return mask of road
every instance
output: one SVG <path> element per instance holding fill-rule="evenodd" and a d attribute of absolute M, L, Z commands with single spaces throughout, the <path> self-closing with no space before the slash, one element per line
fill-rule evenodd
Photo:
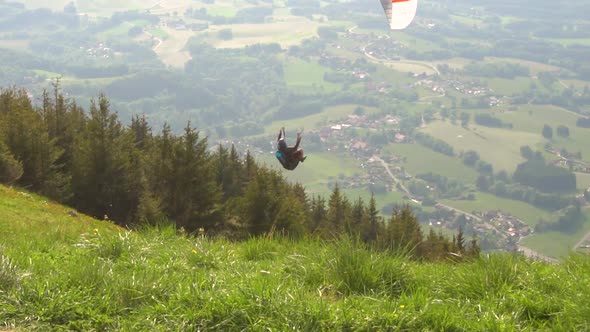
<path fill-rule="evenodd" d="M 590 242 L 590 232 L 588 232 L 572 247 L 572 250 L 577 250 L 580 246 L 586 242 Z"/>
<path fill-rule="evenodd" d="M 456 212 L 460 214 L 464 214 L 466 216 L 481 222 L 482 220 L 481 218 L 475 215 L 465 211 L 446 205 L 439 202 L 437 205 L 446 209 L 449 210 Z M 490 225 L 486 223 L 484 223 L 487 225 Z M 493 227 L 490 228 L 494 229 Z"/>
<path fill-rule="evenodd" d="M 151 37 L 151 38 L 155 39 L 157 43 L 156 45 L 152 47 L 152 49 L 154 52 L 162 45 L 163 41 L 162 39 L 155 36 L 149 32 L 144 30 L 144 33 Z"/>
<path fill-rule="evenodd" d="M 405 193 L 409 196 L 411 196 L 411 194 L 408 189 L 404 186 L 402 182 L 401 182 L 394 176 L 386 162 L 378 156 L 373 154 L 372 159 L 379 161 L 385 169 L 388 174 L 392 179 L 395 184 L 400 186 Z"/>
<path fill-rule="evenodd" d="M 427 67 L 433 70 L 436 74 L 440 76 L 441 74 L 439 70 L 433 65 L 425 62 L 415 61 L 401 60 L 397 61 L 380 59 L 370 54 L 366 51 L 366 47 L 362 49 L 362 50 L 365 56 L 372 60 L 387 64 L 410 64 Z M 371 44 L 367 45 L 368 46 Z"/>

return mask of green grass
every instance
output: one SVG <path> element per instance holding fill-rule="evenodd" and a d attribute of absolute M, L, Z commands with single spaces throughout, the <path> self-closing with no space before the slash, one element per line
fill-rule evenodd
<path fill-rule="evenodd" d="M 419 144 L 390 144 L 384 150 L 385 153 L 392 153 L 398 156 L 407 158 L 404 163 L 400 165 L 404 167 L 407 172 L 414 176 L 417 174 L 430 172 L 442 175 L 452 179 L 458 180 L 467 183 L 474 183 L 477 178 L 478 174 L 475 170 L 464 165 L 461 160 L 455 157 L 450 157 L 433 151 Z"/>
<path fill-rule="evenodd" d="M 522 77 L 520 76 L 513 79 L 495 78 L 490 78 L 486 80 L 489 86 L 495 93 L 503 95 L 509 96 L 525 92 L 529 90 L 532 79 L 528 77 Z"/>
<path fill-rule="evenodd" d="M 308 116 L 287 120 L 280 120 L 274 121 L 265 127 L 265 133 L 270 134 L 276 133 L 281 126 L 286 126 L 287 130 L 296 128 L 308 130 L 318 129 L 334 121 L 347 119 L 348 115 L 352 114 L 358 105 L 348 104 L 341 105 L 331 106 L 325 108 L 322 112 Z M 367 114 L 371 114 L 379 112 L 379 108 L 362 106 L 366 111 Z"/>
<path fill-rule="evenodd" d="M 423 131 L 450 144 L 454 148 L 455 153 L 471 150 L 477 151 L 482 159 L 492 164 L 495 172 L 502 170 L 512 173 L 518 164 L 524 161 L 520 154 L 520 147 L 524 145 L 534 146 L 544 140 L 541 135 L 519 131 L 516 128 L 512 130 L 495 128 L 482 127 L 471 123 L 468 130 L 458 125 L 453 125 L 449 122 L 436 121 L 428 125 Z"/>
<path fill-rule="evenodd" d="M 300 164 L 295 171 L 283 170 L 273 154 L 268 154 L 257 156 L 258 160 L 269 166 L 280 170 L 289 180 L 298 182 L 306 186 L 306 188 L 312 192 L 324 192 L 328 190 L 327 185 L 329 181 L 336 181 L 342 177 L 347 177 L 364 174 L 364 170 L 360 166 L 360 162 L 349 156 L 343 153 L 319 152 L 321 153 L 307 153 L 308 158 L 304 163 Z"/>
<path fill-rule="evenodd" d="M 590 46 L 590 38 L 543 38 L 543 40 L 558 43 L 564 46 L 568 46 L 576 44 L 587 46 Z"/>
<path fill-rule="evenodd" d="M 316 91 L 333 92 L 341 89 L 340 85 L 334 83 L 323 81 L 324 74 L 330 70 L 314 62 L 310 62 L 290 57 L 285 59 L 284 66 L 284 75 L 287 85 L 291 88 L 308 91 Z"/>
<path fill-rule="evenodd" d="M 538 208 L 524 202 L 502 198 L 491 194 L 480 192 L 476 192 L 476 200 L 443 200 L 442 202 L 447 205 L 469 212 L 476 211 L 482 212 L 500 210 L 511 214 L 522 220 L 528 225 L 534 227 L 542 217 L 545 220 L 553 220 L 554 216 L 549 212 Z"/>
<path fill-rule="evenodd" d="M 521 241 L 523 245 L 549 256 L 560 257 L 567 257 L 572 251 L 574 246 L 584 235 L 590 231 L 590 212 L 587 208 L 585 214 L 586 218 L 585 221 L 577 231 L 570 233 L 566 233 L 553 231 L 540 233 L 536 233 L 528 237 Z"/>
<path fill-rule="evenodd" d="M 492 254 L 464 263 L 423 263 L 411 261 L 401 253 L 372 251 L 349 240 L 322 242 L 309 239 L 291 240 L 263 237 L 236 243 L 221 239 L 197 238 L 177 233 L 173 227 L 145 228 L 134 232 L 115 229 L 112 225 L 91 220 L 81 216 L 79 220 L 71 220 L 61 214 L 68 208 L 43 203 L 43 198 L 0 187 L 0 296 L 0 324 L 6 330 L 211 330 L 234 331 L 251 330 L 296 331 L 375 330 L 433 331 L 467 330 L 472 331 L 585 330 L 589 329 L 590 257 L 572 256 L 561 264 L 552 265 L 507 254 Z M 55 236 L 57 227 L 63 236 Z"/>
<path fill-rule="evenodd" d="M 169 36 L 167 32 L 162 29 L 158 27 L 154 28 L 150 28 L 146 30 L 153 35 L 153 36 L 161 39 L 165 39 Z"/>
<path fill-rule="evenodd" d="M 590 141 L 590 129 L 577 127 L 575 124 L 579 116 L 562 108 L 554 106 L 534 105 L 525 105 L 520 107 L 514 112 L 507 112 L 496 115 L 504 121 L 512 123 L 514 127 L 513 130 L 527 132 L 538 136 L 543 144 L 539 148 L 547 141 L 541 135 L 542 128 L 546 123 L 553 127 L 554 137 L 551 143 L 558 148 L 565 148 L 569 151 L 574 152 L 581 151 L 583 159 L 590 160 L 590 144 L 586 143 Z M 570 138 L 562 138 L 556 135 L 556 129 L 560 124 L 568 127 L 570 131 Z"/>
<path fill-rule="evenodd" d="M 576 177 L 577 185 L 578 190 L 582 192 L 587 189 L 590 188 L 590 174 L 586 173 L 581 173 L 577 172 L 575 173 Z"/>
<path fill-rule="evenodd" d="M 213 6 L 211 7 L 207 7 L 207 14 L 213 16 L 222 16 L 228 18 L 234 17 L 236 15 L 237 11 L 236 7 L 230 6 Z"/>

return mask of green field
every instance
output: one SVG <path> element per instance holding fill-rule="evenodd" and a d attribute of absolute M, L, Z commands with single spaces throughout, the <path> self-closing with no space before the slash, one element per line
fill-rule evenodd
<path fill-rule="evenodd" d="M 211 6 L 209 7 L 205 7 L 207 11 L 207 14 L 213 16 L 222 16 L 228 18 L 234 17 L 235 16 L 237 12 L 237 8 L 234 7 L 236 6 Z"/>
<path fill-rule="evenodd" d="M 355 175 L 363 175 L 364 171 L 360 166 L 360 162 L 344 153 L 338 153 L 323 152 L 308 154 L 308 158 L 305 162 L 300 164 L 296 170 L 292 171 L 286 170 L 282 168 L 272 153 L 257 156 L 256 159 L 270 167 L 279 170 L 285 177 L 291 181 L 303 184 L 312 193 L 324 192 L 330 190 L 327 186 L 330 181 L 335 182 L 342 177 L 349 177 Z M 287 143 L 292 145 L 293 136 L 287 136 Z M 302 145 L 305 150 L 304 141 Z"/>
<path fill-rule="evenodd" d="M 413 176 L 417 174 L 430 172 L 442 175 L 452 179 L 458 180 L 469 184 L 474 183 L 478 175 L 475 170 L 466 166 L 457 158 L 450 157 L 433 151 L 419 144 L 390 144 L 383 149 L 385 154 L 392 153 L 399 156 L 405 157 L 406 161 L 400 165 L 404 167 L 407 172 Z"/>
<path fill-rule="evenodd" d="M 531 82 L 533 82 L 531 78 L 527 77 L 520 77 L 520 76 L 513 79 L 495 78 L 490 78 L 486 79 L 490 88 L 496 93 L 508 96 L 528 91 L 530 88 Z"/>
<path fill-rule="evenodd" d="M 548 124 L 552 126 L 554 132 L 554 136 L 551 143 L 558 148 L 565 148 L 569 151 L 574 152 L 581 151 L 582 157 L 586 160 L 590 159 L 590 144 L 586 144 L 590 141 L 590 129 L 577 127 L 575 124 L 579 115 L 559 107 L 552 106 L 525 105 L 518 108 L 517 112 L 507 112 L 496 115 L 502 120 L 513 124 L 513 130 L 525 131 L 533 134 L 537 134 L 542 139 L 541 132 L 544 125 Z M 570 131 L 570 138 L 564 138 L 557 136 L 556 129 L 560 124 L 568 127 Z"/>
<path fill-rule="evenodd" d="M 586 233 L 590 231 L 590 211 L 586 210 L 586 217 L 585 221 L 580 229 L 573 233 L 566 233 L 551 231 L 552 232 L 536 233 L 522 240 L 521 243 L 525 246 L 544 254 L 556 257 L 564 257 L 568 255 L 572 252 L 574 246 Z"/>
<path fill-rule="evenodd" d="M 529 68 L 530 74 L 534 76 L 541 72 L 553 71 L 564 70 L 559 67 L 554 66 L 543 63 L 531 61 L 520 59 L 511 58 L 489 57 L 485 57 L 483 61 L 493 63 L 497 62 L 502 63 L 512 63 L 520 65 Z"/>
<path fill-rule="evenodd" d="M 304 163 L 299 165 L 297 169 L 293 171 L 284 170 L 277 161 L 273 154 L 256 155 L 256 160 L 267 166 L 278 170 L 290 181 L 302 184 L 306 189 L 307 195 L 320 196 L 328 199 L 333 189 L 328 186 L 328 182 L 335 183 L 344 176 L 362 175 L 367 173 L 358 165 L 359 161 L 342 154 L 330 153 L 324 153 L 315 153 L 307 154 L 308 158 Z M 375 194 L 375 199 L 379 210 L 390 203 L 394 203 L 410 202 L 404 200 L 400 192 L 395 191 Z M 350 201 L 356 200 L 360 197 L 367 203 L 371 196 L 371 191 L 367 188 L 359 188 L 351 189 L 341 188 L 342 191 Z"/>
<path fill-rule="evenodd" d="M 325 107 L 322 112 L 294 119 L 273 121 L 273 122 L 265 127 L 265 133 L 272 134 L 276 133 L 281 127 L 285 126 L 287 130 L 302 129 L 309 130 L 318 129 L 331 123 L 338 120 L 345 120 L 350 114 L 351 116 L 358 105 L 347 104 L 345 105 L 340 105 Z M 374 107 L 369 107 L 363 106 L 367 114 L 379 113 L 379 109 Z"/>
<path fill-rule="evenodd" d="M 474 150 L 479 153 L 481 159 L 492 164 L 495 172 L 502 170 L 512 173 L 518 164 L 524 161 L 520 153 L 520 147 L 524 145 L 534 146 L 543 140 L 542 136 L 521 131 L 495 128 L 491 128 L 470 124 L 469 130 L 457 125 L 453 125 L 449 122 L 437 121 L 429 124 L 423 131 L 450 144 L 454 149 L 456 154 L 462 151 Z"/>
<path fill-rule="evenodd" d="M 340 90 L 341 86 L 339 84 L 323 81 L 324 74 L 331 70 L 314 62 L 310 62 L 295 58 L 289 57 L 285 59 L 284 66 L 284 74 L 285 80 L 288 86 L 296 90 L 300 90 L 312 92 L 316 92 L 320 91 L 327 92 L 332 92 Z"/>
<path fill-rule="evenodd" d="M 500 210 L 515 216 L 522 220 L 528 225 L 534 227 L 542 217 L 545 220 L 552 221 L 555 217 L 550 212 L 543 210 L 524 202 L 503 198 L 490 194 L 477 191 L 475 200 L 443 200 L 442 202 L 447 205 L 469 212 L 476 211 L 482 212 Z"/>
<path fill-rule="evenodd" d="M 580 173 L 576 172 L 575 175 L 576 175 L 577 187 L 582 193 L 585 190 L 590 188 L 590 174 L 586 173 Z"/>

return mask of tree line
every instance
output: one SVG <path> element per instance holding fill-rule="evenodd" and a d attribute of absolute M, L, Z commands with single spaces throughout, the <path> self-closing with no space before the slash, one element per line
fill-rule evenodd
<path fill-rule="evenodd" d="M 44 91 L 40 106 L 34 106 L 26 92 L 15 88 L 0 90 L 0 182 L 18 186 L 42 194 L 92 216 L 130 227 L 147 223 L 172 222 L 189 232 L 203 230 L 209 234 L 237 239 L 272 233 L 293 237 L 312 236 L 327 239 L 349 236 L 367 243 L 380 250 L 409 249 L 415 258 L 432 259 L 447 257 L 449 252 L 466 255 L 477 255 L 479 248 L 474 238 L 469 246 L 461 229 L 452 241 L 433 231 L 425 235 L 409 207 L 397 208 L 387 222 L 379 215 L 374 197 L 367 203 L 360 199 L 350 202 L 336 186 L 328 199 L 307 195 L 302 185 L 290 183 L 276 170 L 257 164 L 249 152 L 241 155 L 235 147 L 218 146 L 210 148 L 206 137 L 187 124 L 182 135 L 174 136 L 166 124 L 159 134 L 154 134 L 145 117 L 134 116 L 129 126 L 123 126 L 104 94 L 92 101 L 87 113 L 74 101 L 61 95 L 58 80 L 52 92 Z"/>

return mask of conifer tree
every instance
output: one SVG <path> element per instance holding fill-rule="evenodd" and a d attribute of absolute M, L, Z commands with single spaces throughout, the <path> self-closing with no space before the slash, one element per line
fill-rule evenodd
<path fill-rule="evenodd" d="M 3 131 L 4 142 L 11 154 L 12 158 L 22 163 L 22 175 L 18 181 L 19 185 L 30 187 L 34 191 L 38 191 L 52 198 L 57 199 L 61 198 L 66 182 L 57 165 L 57 161 L 63 152 L 55 145 L 55 141 L 50 139 L 42 118 L 34 109 L 29 98 L 24 90 L 9 89 L 0 91 L 0 120 Z"/>
<path fill-rule="evenodd" d="M 415 257 L 420 257 L 421 253 L 421 246 L 423 239 L 422 231 L 418 221 L 413 214 L 409 205 L 405 205 L 400 209 L 396 209 L 393 213 L 389 223 L 387 226 L 387 234 L 386 239 L 390 243 L 386 243 L 386 247 L 397 250 L 408 250 L 412 252 Z"/>
<path fill-rule="evenodd" d="M 0 183 L 11 185 L 15 182 L 22 176 L 23 172 L 22 163 L 16 160 L 12 155 L 8 148 L 4 143 L 0 135 Z"/>
<path fill-rule="evenodd" d="M 207 151 L 207 138 L 199 139 L 199 133 L 191 127 L 189 122 L 185 128 L 184 134 L 173 147 L 172 169 L 173 173 L 171 191 L 166 204 L 169 208 L 168 212 L 171 218 L 175 220 L 178 224 L 191 232 L 200 228 L 211 229 L 219 222 L 220 212 L 219 207 L 221 192 L 215 180 L 214 168 L 211 157 Z"/>
<path fill-rule="evenodd" d="M 130 170 L 129 153 L 133 148 L 131 139 L 129 135 L 125 135 L 121 124 L 118 119 L 116 114 L 111 112 L 109 101 L 104 95 L 100 95 L 98 101 L 91 101 L 90 116 L 83 135 L 77 136 L 74 153 L 72 183 L 76 205 L 88 213 L 102 219 L 104 215 L 110 219 L 123 223 L 129 220 L 129 201 L 126 192 L 128 188 L 127 177 Z"/>
<path fill-rule="evenodd" d="M 361 238 L 364 242 L 369 243 L 374 243 L 377 239 L 378 234 L 381 233 L 382 221 L 378 211 L 376 207 L 376 202 L 373 194 L 371 194 L 371 198 L 367 207 L 364 211 L 364 215 L 362 220 L 361 229 Z"/>
<path fill-rule="evenodd" d="M 361 226 L 363 222 L 363 219 L 365 215 L 365 206 L 363 201 L 360 196 L 354 203 L 351 208 L 350 217 L 347 221 L 345 225 L 345 229 L 346 233 L 354 238 L 359 237 L 360 239 L 361 233 Z"/>
<path fill-rule="evenodd" d="M 328 201 L 327 212 L 325 223 L 321 224 L 318 228 L 320 235 L 325 238 L 333 238 L 343 233 L 345 229 L 346 218 L 349 214 L 349 202 L 341 193 L 338 185 L 336 185 Z"/>
<path fill-rule="evenodd" d="M 310 215 L 309 228 L 309 232 L 313 234 L 317 234 L 318 230 L 321 230 L 320 226 L 326 223 L 327 213 L 325 204 L 325 200 L 320 196 L 315 196 L 317 197 L 312 197 L 310 204 Z"/>

